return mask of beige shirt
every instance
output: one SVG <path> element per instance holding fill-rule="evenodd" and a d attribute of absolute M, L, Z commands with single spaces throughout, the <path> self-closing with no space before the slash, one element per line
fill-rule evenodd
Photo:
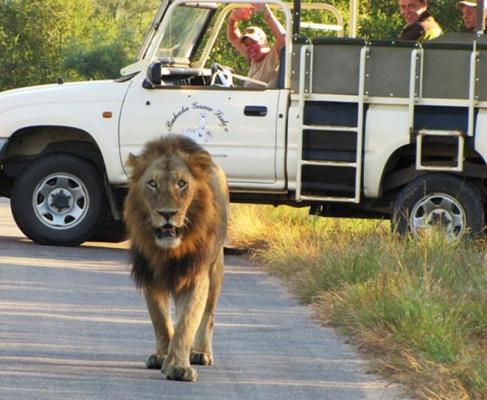
<path fill-rule="evenodd" d="M 252 61 L 250 67 L 247 77 L 267 83 L 269 88 L 276 88 L 277 84 L 279 67 L 279 52 L 274 45 L 270 50 L 270 51 L 261 61 L 257 62 Z M 246 82 L 244 86 L 250 88 L 262 88 L 262 86 L 251 82 Z"/>

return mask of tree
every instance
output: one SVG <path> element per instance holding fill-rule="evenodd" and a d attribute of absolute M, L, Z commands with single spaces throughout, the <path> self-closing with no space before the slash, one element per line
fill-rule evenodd
<path fill-rule="evenodd" d="M 42 83 L 55 82 L 57 77 L 61 75 L 68 79 L 112 78 L 118 76 L 121 67 L 133 62 L 144 33 L 148 28 L 152 17 L 159 2 L 158 0 L 121 0 L 117 1 L 91 0 L 42 0 L 38 1 L 26 0 L 2 0 L 0 4 L 0 71 L 0 89 L 4 89 Z"/>
<path fill-rule="evenodd" d="M 89 23 L 91 29 L 85 36 L 74 36 L 64 50 L 65 61 L 64 65 L 71 79 L 90 79 L 113 78 L 117 77 L 121 68 L 135 61 L 136 54 L 145 33 L 149 29 L 150 23 L 159 5 L 160 0 L 96 0 L 94 4 L 94 14 Z"/>
<path fill-rule="evenodd" d="M 84 34 L 84 28 L 80 22 L 82 16 L 91 13 L 90 2 L 86 0 L 72 0 L 68 2 L 61 0 L 43 0 L 41 7 L 37 2 L 21 0 L 9 0 L 0 3 L 0 52 L 2 56 L 0 60 L 0 68 L 2 72 L 0 79 L 0 87 L 16 87 L 34 83 L 53 81 L 62 71 L 62 49 L 71 36 Z"/>
<path fill-rule="evenodd" d="M 399 13 L 398 0 L 360 0 L 360 10 L 359 31 L 360 35 L 368 39 L 390 39 L 397 38 L 404 24 L 403 20 Z M 445 32 L 459 31 L 463 31 L 463 24 L 460 14 L 455 6 L 458 0 L 429 0 L 429 9 Z M 337 0 L 336 3 L 344 3 L 344 0 Z"/>

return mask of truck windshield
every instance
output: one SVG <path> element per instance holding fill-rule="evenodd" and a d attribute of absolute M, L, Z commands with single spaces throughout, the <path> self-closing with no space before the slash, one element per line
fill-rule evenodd
<path fill-rule="evenodd" d="M 177 8 L 172 15 L 157 53 L 158 59 L 169 58 L 184 58 L 189 59 L 196 42 L 200 36 L 201 32 L 204 28 L 207 20 L 211 11 L 210 9 L 183 6 Z"/>

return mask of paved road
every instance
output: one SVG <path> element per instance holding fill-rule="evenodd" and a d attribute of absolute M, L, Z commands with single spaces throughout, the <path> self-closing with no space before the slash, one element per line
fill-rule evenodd
<path fill-rule="evenodd" d="M 215 367 L 198 367 L 199 377 L 197 384 L 165 381 L 159 371 L 144 369 L 144 359 L 153 350 L 153 334 L 142 297 L 136 290 L 129 277 L 126 244 L 112 245 L 89 243 L 78 248 L 63 248 L 37 245 L 25 239 L 12 222 L 7 202 L 0 199 L 0 400 L 36 399 L 155 399 L 234 400 L 367 399 L 371 400 L 400 398 L 398 389 L 367 373 L 364 361 L 331 330 L 318 327 L 312 323 L 309 310 L 293 301 L 277 283 L 241 257 L 231 256 L 226 257 L 226 277 L 218 308 L 215 338 Z"/>

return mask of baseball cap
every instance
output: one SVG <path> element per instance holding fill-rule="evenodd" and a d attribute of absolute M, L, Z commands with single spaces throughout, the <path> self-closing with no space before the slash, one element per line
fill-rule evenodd
<path fill-rule="evenodd" d="M 461 9 L 464 7 L 477 7 L 477 1 L 460 1 L 456 3 L 456 7 L 457 9 Z"/>
<path fill-rule="evenodd" d="M 245 29 L 241 37 L 242 42 L 245 38 L 249 38 L 257 42 L 265 42 L 267 41 L 267 37 L 265 33 L 261 28 L 254 26 L 250 26 Z"/>

